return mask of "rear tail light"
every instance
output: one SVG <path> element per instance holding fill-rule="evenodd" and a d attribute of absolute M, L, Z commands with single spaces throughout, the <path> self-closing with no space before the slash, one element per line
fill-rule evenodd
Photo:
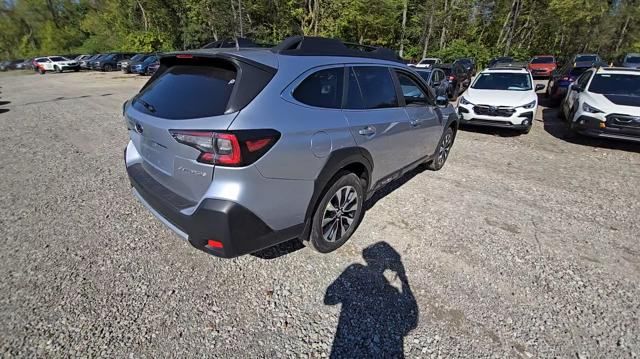
<path fill-rule="evenodd" d="M 450 76 L 449 77 L 449 81 L 453 81 L 457 78 L 456 77 L 452 75 Z"/>
<path fill-rule="evenodd" d="M 170 130 L 171 134 L 177 142 L 181 143 L 194 148 L 201 152 L 197 160 L 198 162 L 223 166 L 237 167 L 249 165 L 257 160 L 269 150 L 276 142 L 280 138 L 280 133 L 274 130 L 244 130 L 229 132 L 219 132 L 195 130 Z"/>

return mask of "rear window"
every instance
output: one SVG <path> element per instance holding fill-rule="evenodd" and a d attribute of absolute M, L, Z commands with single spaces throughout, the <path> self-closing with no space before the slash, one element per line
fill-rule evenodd
<path fill-rule="evenodd" d="M 391 77 L 389 70 L 385 67 L 354 67 L 353 69 L 357 82 L 359 93 L 357 91 L 351 92 L 351 84 L 350 82 L 349 91 L 348 108 L 352 108 L 356 109 L 361 108 L 372 109 L 381 108 L 398 107 L 398 103 L 395 85 Z M 357 97 L 360 94 L 361 98 Z"/>
<path fill-rule="evenodd" d="M 61 57 L 51 57 L 50 59 L 53 61 L 57 62 L 64 61 L 68 61 L 65 58 Z"/>
<path fill-rule="evenodd" d="M 303 103 L 312 106 L 326 108 L 341 108 L 343 87 L 344 68 L 342 67 L 317 71 L 305 79 L 293 92 L 293 97 Z"/>
<path fill-rule="evenodd" d="M 533 64 L 550 64 L 554 63 L 554 58 L 552 57 L 536 57 L 531 60 L 532 65 Z"/>
<path fill-rule="evenodd" d="M 586 68 L 572 68 L 569 75 L 572 77 L 576 77 L 579 76 L 587 70 L 590 69 L 585 67 Z"/>
<path fill-rule="evenodd" d="M 230 69 L 207 66 L 197 66 L 177 65 L 170 68 L 145 88 L 134 100 L 133 105 L 136 109 L 158 117 L 169 119 L 189 119 L 216 116 L 224 114 L 235 83 L 236 72 Z"/>

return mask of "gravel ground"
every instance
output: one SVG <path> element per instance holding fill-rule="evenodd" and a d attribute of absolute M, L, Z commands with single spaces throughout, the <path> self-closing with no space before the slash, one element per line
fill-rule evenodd
<path fill-rule="evenodd" d="M 637 357 L 640 353 L 640 222 L 640 145 L 568 137 L 554 110 L 540 107 L 532 133 L 520 137 L 505 131 L 461 130 L 446 167 L 440 172 L 414 172 L 393 183 L 370 203 L 370 208 L 354 237 L 337 252 L 323 256 L 292 242 L 259 253 L 231 260 L 218 259 L 193 249 L 158 222 L 132 196 L 121 157 L 127 138 L 120 105 L 143 85 L 145 78 L 114 73 L 68 73 L 40 75 L 0 75 L 0 169 L 3 177 L 0 183 L 0 352 L 6 357 L 228 357 L 315 357 L 340 356 L 475 357 Z"/>

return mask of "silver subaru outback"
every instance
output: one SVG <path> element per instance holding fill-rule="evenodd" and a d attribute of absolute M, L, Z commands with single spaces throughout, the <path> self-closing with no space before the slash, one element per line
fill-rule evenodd
<path fill-rule="evenodd" d="M 419 165 L 438 171 L 444 165 L 457 133 L 458 118 L 446 98 L 436 97 L 419 75 L 402 63 L 391 50 L 350 47 L 334 38 L 291 37 L 272 49 L 214 49 L 164 54 L 160 60 L 160 68 L 136 96 L 124 104 L 123 111 L 130 137 L 125 153 L 126 167 L 135 196 L 160 220 L 195 247 L 216 256 L 233 257 L 253 252 L 295 238 L 323 253 L 337 249 L 349 239 L 363 218 L 365 201 L 378 189 Z"/>

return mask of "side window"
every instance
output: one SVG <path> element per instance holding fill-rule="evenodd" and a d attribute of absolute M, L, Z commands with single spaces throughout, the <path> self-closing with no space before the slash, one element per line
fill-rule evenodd
<path fill-rule="evenodd" d="M 405 101 L 406 105 L 427 105 L 427 96 L 420 86 L 411 78 L 405 74 L 397 72 L 398 78 L 400 85 Z"/>
<path fill-rule="evenodd" d="M 293 93 L 293 97 L 297 100 L 303 103 L 311 106 L 327 108 L 341 108 L 344 76 L 343 75 L 344 67 L 320 70 L 310 75 L 300 83 Z"/>
<path fill-rule="evenodd" d="M 349 68 L 348 73 L 347 95 L 345 107 L 347 109 L 364 109 L 365 107 L 364 101 L 360 87 L 353 68 Z"/>
<path fill-rule="evenodd" d="M 381 108 L 398 107 L 398 100 L 396 94 L 396 88 L 388 68 L 375 66 L 363 66 L 361 67 L 353 67 L 361 93 L 364 106 L 362 108 L 372 109 Z M 346 102 L 350 103 L 351 99 Z"/>
<path fill-rule="evenodd" d="M 432 84 L 439 84 L 444 78 L 443 72 L 437 70 L 435 71 L 434 72 L 432 78 Z"/>
<path fill-rule="evenodd" d="M 577 81 L 577 84 L 582 88 L 586 88 L 592 73 L 591 71 L 588 71 L 583 74 L 580 77 Z"/>

